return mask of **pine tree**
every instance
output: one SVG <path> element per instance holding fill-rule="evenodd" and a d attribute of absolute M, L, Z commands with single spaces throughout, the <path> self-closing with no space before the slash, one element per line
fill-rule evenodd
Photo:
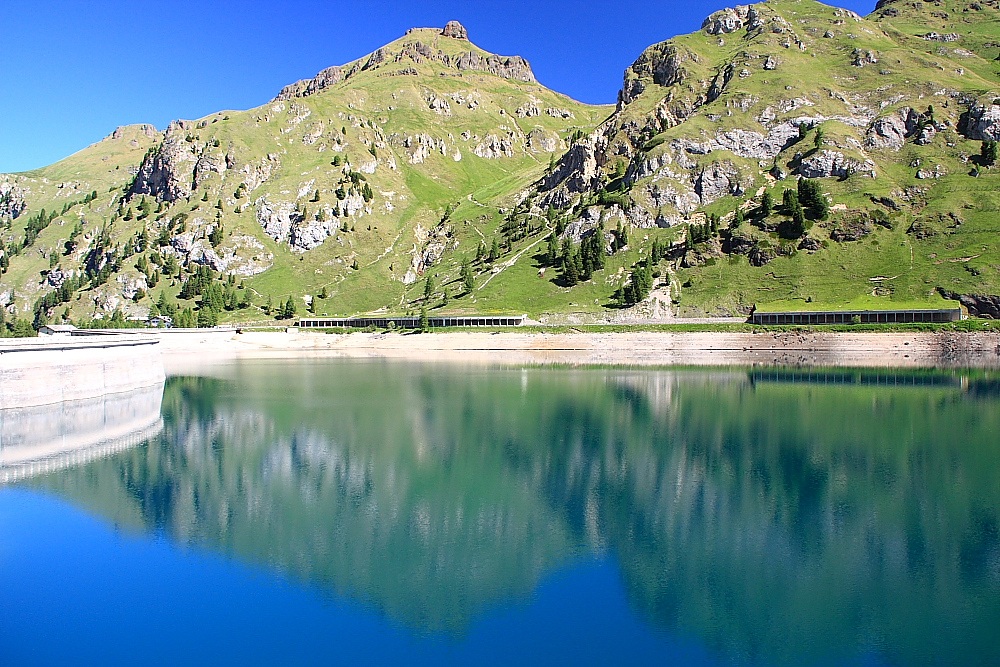
<path fill-rule="evenodd" d="M 607 255 L 606 248 L 605 230 L 603 222 L 599 222 L 592 236 L 592 259 L 595 271 L 604 269 L 606 264 L 605 260 Z"/>
<path fill-rule="evenodd" d="M 765 190 L 762 196 L 759 208 L 758 210 L 760 217 L 765 218 L 771 215 L 773 210 L 773 201 L 772 196 L 769 190 Z"/>
<path fill-rule="evenodd" d="M 427 276 L 424 287 L 424 302 L 426 303 L 430 299 L 433 294 L 435 287 L 433 277 Z"/>
<path fill-rule="evenodd" d="M 995 165 L 1000 155 L 1000 149 L 998 149 L 998 142 L 994 141 L 984 140 L 981 146 L 981 161 L 982 166 L 990 167 Z"/>
<path fill-rule="evenodd" d="M 547 250 L 545 258 L 545 262 L 548 267 L 555 267 L 559 256 L 559 250 L 558 239 L 554 233 L 549 235 L 548 240 Z"/>
<path fill-rule="evenodd" d="M 786 215 L 792 215 L 796 209 L 796 208 L 800 206 L 798 195 L 796 190 L 787 189 L 783 190 L 782 205 L 783 210 Z"/>
<path fill-rule="evenodd" d="M 498 238 L 494 235 L 489 252 L 488 261 L 491 263 L 495 262 L 500 256 L 500 250 Z"/>
<path fill-rule="evenodd" d="M 282 313 L 282 319 L 290 319 L 294 318 L 297 314 L 297 309 L 296 304 L 292 296 L 289 296 L 284 306 Z"/>
<path fill-rule="evenodd" d="M 579 269 L 579 279 L 584 282 L 591 279 L 594 269 L 594 265 L 590 245 L 591 247 L 590 239 L 593 237 L 588 237 L 581 244 L 579 248 L 575 254 L 574 261 L 577 265 Z"/>
<path fill-rule="evenodd" d="M 426 306 L 422 306 L 420 313 L 420 330 L 426 332 L 430 328 L 428 315 Z"/>
<path fill-rule="evenodd" d="M 563 282 L 570 287 L 574 286 L 579 283 L 580 277 L 579 254 L 571 248 L 564 257 L 563 262 Z"/>
<path fill-rule="evenodd" d="M 180 328 L 193 328 L 197 326 L 197 317 L 192 308 L 187 308 L 177 313 L 177 314 L 174 320 L 174 326 Z"/>
<path fill-rule="evenodd" d="M 563 269 L 565 269 L 567 263 L 573 252 L 572 240 L 568 237 L 565 237 L 562 242 L 558 262 L 558 266 Z"/>
<path fill-rule="evenodd" d="M 224 232 L 222 224 L 218 219 L 215 225 L 209 235 L 209 241 L 213 248 L 216 247 L 222 243 L 224 236 Z"/>
<path fill-rule="evenodd" d="M 225 307 L 225 301 L 223 291 L 218 283 L 212 282 L 203 291 L 200 304 L 201 308 L 208 308 L 217 312 L 222 311 Z"/>
<path fill-rule="evenodd" d="M 829 210 L 829 206 L 825 196 L 822 192 L 821 183 L 816 179 L 800 178 L 798 184 L 797 190 L 799 204 L 806 209 L 812 218 L 822 220 L 828 217 Z"/>
<path fill-rule="evenodd" d="M 628 245 L 628 234 L 626 226 L 619 223 L 618 229 L 616 235 L 616 251 L 620 250 L 624 248 Z"/>
<path fill-rule="evenodd" d="M 812 215 L 815 220 L 824 220 L 829 217 L 829 204 L 825 196 L 821 192 L 818 193 L 812 208 Z"/>
<path fill-rule="evenodd" d="M 218 322 L 218 315 L 215 310 L 208 308 L 199 308 L 197 315 L 197 326 L 200 328 L 209 328 L 215 326 Z"/>
<path fill-rule="evenodd" d="M 461 276 L 464 288 L 467 293 L 471 293 L 475 286 L 475 276 L 471 267 L 469 260 L 464 258 L 461 269 Z"/>
<path fill-rule="evenodd" d="M 793 238 L 798 238 L 805 234 L 806 228 L 806 222 L 803 208 L 799 205 L 794 211 L 792 215 L 792 220 L 789 229 L 790 236 Z"/>
<path fill-rule="evenodd" d="M 633 305 L 642 301 L 647 298 L 652 287 L 653 282 L 651 265 L 646 262 L 634 267 L 630 279 L 630 283 L 625 286 L 623 293 L 626 303 Z"/>

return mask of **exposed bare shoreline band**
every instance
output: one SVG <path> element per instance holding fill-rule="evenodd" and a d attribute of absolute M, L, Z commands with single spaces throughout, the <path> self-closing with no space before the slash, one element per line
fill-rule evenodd
<path fill-rule="evenodd" d="M 771 365 L 923 368 L 1000 368 L 1000 336 L 990 333 L 814 333 L 795 332 L 779 333 L 677 332 L 548 334 L 544 333 L 354 333 L 342 335 L 304 332 L 255 332 L 209 331 L 159 334 L 168 375 L 180 366 L 236 358 L 281 358 L 309 356 L 400 359 L 478 363 L 658 366 L 685 365 L 723 366 L 738 365 Z"/>

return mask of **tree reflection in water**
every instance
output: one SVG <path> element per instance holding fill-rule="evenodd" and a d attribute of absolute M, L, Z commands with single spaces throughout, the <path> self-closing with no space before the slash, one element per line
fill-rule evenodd
<path fill-rule="evenodd" d="M 336 595 L 360 599 L 418 631 L 460 635 L 491 605 L 529 596 L 541 577 L 584 555 L 602 553 L 617 561 L 630 602 L 656 629 L 696 637 L 727 657 L 755 662 L 835 660 L 870 651 L 893 663 L 979 662 L 992 651 L 993 632 L 1000 626 L 1000 535 L 998 531 L 1000 440 L 997 379 L 986 374 L 920 373 L 501 369 L 399 363 L 313 360 L 281 365 L 263 362 L 236 364 L 222 377 L 170 378 L 163 396 L 164 434 L 144 447 L 36 480 L 116 522 L 289 572 Z"/>

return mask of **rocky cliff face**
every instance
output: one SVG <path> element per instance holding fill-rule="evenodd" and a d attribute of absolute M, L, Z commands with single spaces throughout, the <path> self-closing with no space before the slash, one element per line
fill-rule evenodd
<path fill-rule="evenodd" d="M 880 178 L 879 162 L 908 143 L 928 146 L 944 133 L 953 144 L 959 125 L 968 140 L 1000 139 L 1000 105 L 987 100 L 966 102 L 964 70 L 956 69 L 942 76 L 955 87 L 936 90 L 940 105 L 925 111 L 914 103 L 925 95 L 918 84 L 893 80 L 881 88 L 876 81 L 843 84 L 843 90 L 832 90 L 813 83 L 808 76 L 821 61 L 844 72 L 879 66 L 891 55 L 900 63 L 907 45 L 893 42 L 879 26 L 849 11 L 815 5 L 815 11 L 803 12 L 773 3 L 723 9 L 706 18 L 700 34 L 674 39 L 649 48 L 626 70 L 615 113 L 590 136 L 575 140 L 558 165 L 537 184 L 542 202 L 565 206 L 608 185 L 614 179 L 609 170 L 626 165 L 624 179 L 618 182 L 638 205 L 672 220 L 726 196 L 738 197 L 764 182 L 764 173 L 811 178 Z M 838 137 L 812 150 L 798 142 L 821 126 Z M 890 69 L 882 69 L 877 76 L 891 77 Z"/>
<path fill-rule="evenodd" d="M 467 30 L 458 21 L 449 21 L 444 29 L 411 29 L 403 39 L 377 50 L 365 58 L 346 65 L 327 68 L 312 79 L 299 81 L 283 88 L 275 99 L 279 102 L 312 95 L 345 81 L 363 71 L 379 71 L 380 75 L 417 74 L 413 66 L 435 64 L 461 72 L 474 71 L 487 73 L 502 78 L 532 83 L 537 82 L 528 62 L 520 56 L 503 56 L 472 50 L 448 53 L 440 48 L 435 48 L 415 37 L 424 36 L 432 39 L 438 35 L 461 42 L 469 42 Z"/>
<path fill-rule="evenodd" d="M 173 121 L 168 128 L 163 142 L 147 154 L 140 166 L 131 190 L 132 194 L 151 195 L 160 200 L 173 202 L 188 197 L 210 173 L 223 174 L 226 169 L 225 155 L 215 147 L 199 142 L 188 131 L 191 125 L 183 121 Z"/>
<path fill-rule="evenodd" d="M 459 21 L 452 20 L 447 23 L 441 33 L 444 37 L 450 37 L 456 39 L 468 40 L 468 33 L 464 26 Z"/>
<path fill-rule="evenodd" d="M 14 219 L 21 215 L 26 208 L 26 203 L 25 199 L 26 191 L 15 183 L 6 181 L 0 182 L 0 220 L 7 218 Z"/>

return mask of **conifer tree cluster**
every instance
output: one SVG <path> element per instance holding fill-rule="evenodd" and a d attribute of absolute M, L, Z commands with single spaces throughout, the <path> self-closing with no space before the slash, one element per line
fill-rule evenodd
<path fill-rule="evenodd" d="M 720 221 L 719 215 L 710 214 L 706 216 L 706 221 L 700 224 L 690 223 L 688 226 L 688 232 L 686 238 L 686 245 L 688 249 L 697 244 L 706 242 L 718 233 Z"/>
<path fill-rule="evenodd" d="M 782 204 L 783 212 L 791 218 L 790 222 L 787 229 L 787 236 L 794 239 L 802 236 L 805 232 L 805 228 L 806 224 L 804 210 L 796 190 L 786 189 L 783 193 L 783 197 Z"/>
<path fill-rule="evenodd" d="M 605 232 L 603 223 L 599 223 L 592 234 L 584 237 L 578 246 L 574 245 L 571 239 L 567 236 L 563 241 L 557 260 L 558 267 L 561 271 L 562 282 L 567 286 L 571 287 L 582 281 L 590 280 L 593 273 L 605 267 L 606 251 Z"/>
<path fill-rule="evenodd" d="M 634 265 L 630 278 L 625 284 L 619 287 L 611 298 L 622 306 L 631 306 L 641 302 L 648 297 L 653 285 L 652 261 L 645 261 Z"/>
<path fill-rule="evenodd" d="M 829 205 L 825 196 L 822 191 L 821 182 L 817 179 L 800 178 L 797 185 L 798 200 L 807 213 L 810 218 L 816 220 L 825 220 L 829 215 Z"/>

